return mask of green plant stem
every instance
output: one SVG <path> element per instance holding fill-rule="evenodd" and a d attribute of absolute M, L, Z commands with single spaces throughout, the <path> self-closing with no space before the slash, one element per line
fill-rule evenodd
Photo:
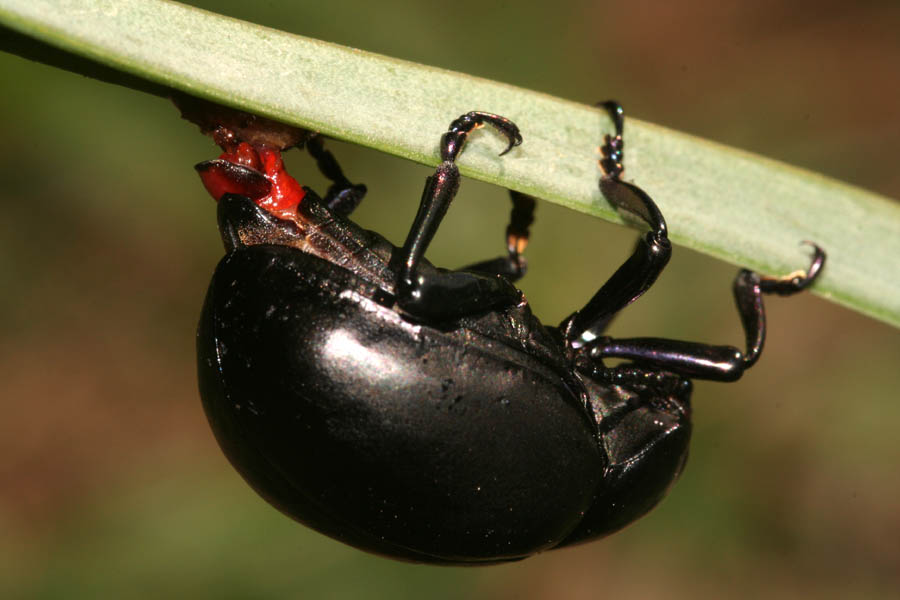
<path fill-rule="evenodd" d="M 468 150 L 460 162 L 462 174 L 514 189 L 617 223 L 624 220 L 599 194 L 596 148 L 611 125 L 602 110 L 498 83 L 276 31 L 163 0 L 0 0 L 2 48 L 29 58 L 163 96 L 170 88 L 426 164 L 438 164 L 437 141 L 451 119 L 472 109 L 503 114 L 520 125 L 525 143 L 501 159 L 501 141 L 490 136 Z M 654 198 L 667 218 L 673 241 L 722 259 L 772 274 L 789 272 L 808 264 L 807 252 L 798 242 L 812 239 L 829 251 L 828 265 L 814 292 L 896 326 L 900 324 L 900 206 L 896 202 L 807 171 L 629 118 L 626 179 L 635 181 Z"/>

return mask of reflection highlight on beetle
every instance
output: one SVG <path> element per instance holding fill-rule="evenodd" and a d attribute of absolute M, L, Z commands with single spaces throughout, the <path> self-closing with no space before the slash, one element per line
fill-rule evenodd
<path fill-rule="evenodd" d="M 508 139 L 507 152 L 522 141 L 516 126 L 506 118 L 474 111 L 454 120 L 440 142 L 442 161 L 425 185 L 420 208 L 402 249 L 346 220 L 366 189 L 350 183 L 319 140 L 309 150 L 334 184 L 324 199 L 290 179 L 270 148 L 237 147 L 232 135 L 221 158 L 197 165 L 207 188 L 219 196 L 219 226 L 227 251 L 210 284 L 198 331 L 198 361 L 201 396 L 213 431 L 228 458 L 256 491 L 286 514 L 326 534 L 360 548 L 397 559 L 438 564 L 492 564 L 602 537 L 639 518 L 659 502 L 685 466 L 689 443 L 691 378 L 735 380 L 760 357 L 765 332 L 762 294 L 791 294 L 809 285 L 825 262 L 819 247 L 808 273 L 776 280 L 741 270 L 735 283 L 735 297 L 747 336 L 747 350 L 655 338 L 611 339 L 603 332 L 614 315 L 650 288 L 671 255 L 665 219 L 642 189 L 621 181 L 623 112 L 615 102 L 604 103 L 616 126 L 603 145 L 601 190 L 612 203 L 644 220 L 650 228 L 632 254 L 585 306 L 554 328 L 541 325 L 513 283 L 525 273 L 524 251 L 534 206 L 533 199 L 513 191 L 506 255 L 456 271 L 437 270 L 423 256 L 460 183 L 455 161 L 473 127 L 489 123 Z M 627 362 L 607 368 L 606 358 L 624 358 Z"/>
<path fill-rule="evenodd" d="M 342 370 L 349 376 L 356 375 L 362 378 L 390 381 L 402 376 L 402 367 L 395 362 L 391 356 L 380 353 L 377 348 L 368 348 L 360 343 L 354 336 L 353 332 L 343 329 L 339 329 L 329 334 L 323 345 L 322 360 L 329 364 L 341 364 L 350 367 Z"/>

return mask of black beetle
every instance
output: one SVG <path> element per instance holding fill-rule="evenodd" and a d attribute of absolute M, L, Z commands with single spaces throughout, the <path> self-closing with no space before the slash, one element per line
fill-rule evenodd
<path fill-rule="evenodd" d="M 621 181 L 623 110 L 614 102 L 606 102 L 617 130 L 603 145 L 601 190 L 613 204 L 643 219 L 651 227 L 632 254 L 584 307 L 555 328 L 542 326 L 512 283 L 524 273 L 524 250 L 535 200 L 512 191 L 513 211 L 507 231 L 508 255 L 456 272 L 435 268 L 422 257 L 459 186 L 455 160 L 473 128 L 490 123 L 509 139 L 508 151 L 522 141 L 516 126 L 503 117 L 473 111 L 454 121 L 440 143 L 442 163 L 426 182 L 420 208 L 402 249 L 346 220 L 366 190 L 350 183 L 318 140 L 309 145 L 323 172 L 335 182 L 324 201 L 285 175 L 276 151 L 246 145 L 229 147 L 222 158 L 197 165 L 209 190 L 219 198 L 218 223 L 227 251 L 210 284 L 198 331 L 199 383 L 206 413 L 224 453 L 256 491 L 281 511 L 319 531 L 364 550 L 404 560 L 443 564 L 486 564 L 512 560 L 610 534 L 642 516 L 660 501 L 685 466 L 690 435 L 690 379 L 737 380 L 760 356 L 765 332 L 763 293 L 793 294 L 814 281 L 826 258 L 818 246 L 809 271 L 774 280 L 742 269 L 733 291 L 746 333 L 748 350 L 654 338 L 612 339 L 601 334 L 613 316 L 651 286 L 671 256 L 665 221 L 652 199 L 637 186 Z M 605 367 L 604 358 L 626 359 L 619 366 Z M 271 204 L 288 197 L 287 207 Z"/>

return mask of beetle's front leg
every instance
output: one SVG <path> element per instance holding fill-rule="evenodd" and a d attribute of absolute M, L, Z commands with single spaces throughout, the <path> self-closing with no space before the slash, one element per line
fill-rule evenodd
<path fill-rule="evenodd" d="M 470 112 L 453 121 L 441 141 L 441 156 L 443 161 L 432 176 L 427 178 L 419 209 L 401 252 L 397 284 L 397 299 L 399 307 L 412 316 L 428 319 L 451 319 L 501 306 L 514 304 L 520 301 L 520 292 L 506 279 L 499 276 L 489 276 L 466 272 L 438 270 L 427 274 L 419 272 L 419 264 L 458 190 L 460 177 L 455 162 L 464 145 L 468 135 L 472 130 L 485 124 L 491 124 L 507 137 L 509 144 L 501 156 L 523 141 L 518 129 L 511 121 L 499 116 L 481 112 Z"/>
<path fill-rule="evenodd" d="M 739 379 L 745 371 L 754 365 L 760 356 L 765 341 L 766 325 L 763 298 L 764 294 L 792 295 L 803 290 L 815 281 L 824 265 L 826 257 L 825 252 L 817 245 L 811 244 L 816 251 L 807 272 L 799 271 L 780 278 L 764 277 L 745 269 L 740 271 L 734 282 L 733 291 L 745 334 L 746 349 L 743 354 L 735 347 L 714 345 L 657 338 L 614 339 L 606 337 L 596 339 L 584 348 L 592 359 L 620 358 L 676 373 L 686 378 L 725 381 L 733 381 Z"/>
<path fill-rule="evenodd" d="M 306 142 L 306 147 L 311 156 L 316 160 L 318 168 L 322 174 L 332 182 L 325 196 L 324 200 L 329 209 L 334 213 L 344 217 L 348 216 L 357 208 L 368 190 L 364 184 L 352 184 L 346 177 L 337 161 L 331 152 L 324 148 L 323 137 L 317 133 Z"/>

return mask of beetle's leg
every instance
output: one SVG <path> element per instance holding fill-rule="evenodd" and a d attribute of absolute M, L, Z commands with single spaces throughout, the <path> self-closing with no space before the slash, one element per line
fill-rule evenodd
<path fill-rule="evenodd" d="M 439 270 L 425 274 L 419 272 L 419 264 L 436 231 L 459 187 L 459 174 L 455 161 L 471 131 L 485 124 L 491 124 L 507 137 L 509 143 L 502 155 L 521 143 L 522 138 L 516 125 L 503 117 L 483 112 L 469 112 L 452 122 L 447 132 L 442 137 L 440 146 L 442 161 L 433 175 L 427 178 L 419 209 L 399 257 L 401 262 L 398 269 L 397 290 L 398 305 L 410 315 L 430 319 L 450 319 L 465 315 L 519 302 L 520 294 L 505 278 L 464 272 Z"/>
<path fill-rule="evenodd" d="M 316 134 L 306 142 L 306 147 L 311 156 L 316 159 L 319 170 L 327 178 L 333 182 L 326 194 L 324 200 L 331 212 L 345 217 L 350 215 L 359 205 L 368 190 L 364 184 L 352 184 L 345 176 L 341 168 L 331 152 L 324 148 L 323 136 Z"/>
<path fill-rule="evenodd" d="M 671 245 L 668 239 L 665 219 L 654 201 L 640 187 L 621 181 L 620 176 L 623 171 L 624 143 L 622 136 L 625 115 L 620 105 L 614 101 L 599 103 L 609 111 L 615 125 L 615 136 L 606 135 L 601 151 L 603 158 L 599 161 L 604 174 L 598 184 L 605 198 L 617 207 L 638 217 L 648 224 L 651 230 L 640 239 L 632 255 L 608 280 L 585 306 L 562 323 L 559 327 L 573 348 L 579 348 L 600 336 L 616 313 L 638 298 L 651 287 L 668 262 L 671 255 Z"/>
<path fill-rule="evenodd" d="M 527 269 L 527 263 L 522 254 L 527 246 L 529 239 L 529 227 L 533 222 L 536 202 L 534 198 L 516 191 L 509 190 L 512 206 L 509 223 L 506 230 L 507 255 L 465 267 L 461 270 L 482 273 L 488 275 L 501 275 L 511 282 L 515 282 L 523 276 Z"/>
<path fill-rule="evenodd" d="M 593 359 L 618 358 L 630 360 L 642 365 L 649 365 L 690 378 L 724 381 L 735 381 L 758 360 L 764 345 L 766 328 L 763 294 L 774 294 L 788 296 L 803 290 L 815 281 L 824 265 L 826 257 L 825 252 L 817 245 L 807 242 L 816 249 L 809 269 L 805 272 L 799 271 L 780 278 L 763 277 L 747 269 L 739 271 L 733 286 L 735 301 L 741 318 L 746 340 L 746 350 L 743 354 L 733 346 L 720 346 L 656 338 L 642 338 L 624 339 L 598 338 L 584 348 Z"/>

